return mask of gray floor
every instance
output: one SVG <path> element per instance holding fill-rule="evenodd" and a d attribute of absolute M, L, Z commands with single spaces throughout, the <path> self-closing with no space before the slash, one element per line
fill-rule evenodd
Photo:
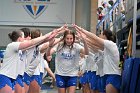
<path fill-rule="evenodd" d="M 47 78 L 44 78 L 41 90 L 41 93 L 59 93 L 57 91 L 57 87 L 55 85 L 54 88 L 52 88 L 50 87 L 52 83 L 52 79 L 49 77 L 45 77 Z M 81 90 L 76 90 L 76 93 L 82 93 Z"/>
<path fill-rule="evenodd" d="M 41 93 L 58 93 L 57 90 L 57 88 L 56 87 L 52 88 L 48 88 L 48 85 L 47 87 L 46 85 L 47 89 L 43 89 L 42 88 Z M 76 93 L 82 93 L 81 90 L 76 90 Z"/>
<path fill-rule="evenodd" d="M 55 88 L 51 89 L 41 90 L 41 93 L 58 93 L 57 90 L 57 88 Z M 82 93 L 81 90 L 76 90 L 76 93 Z"/>

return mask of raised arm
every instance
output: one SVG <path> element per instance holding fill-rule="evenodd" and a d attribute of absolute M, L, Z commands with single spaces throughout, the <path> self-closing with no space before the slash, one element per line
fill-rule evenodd
<path fill-rule="evenodd" d="M 28 48 L 32 46 L 35 46 L 42 42 L 44 42 L 45 39 L 49 40 L 50 36 L 49 38 L 50 33 L 48 34 L 47 34 L 43 36 L 33 39 L 24 41 L 25 42 L 21 42 L 19 46 L 19 50 L 23 50 Z"/>
<path fill-rule="evenodd" d="M 53 48 L 55 45 L 62 41 L 62 39 L 57 39 L 53 38 L 49 40 L 49 47 L 47 48 L 46 55 L 46 59 L 49 55 L 50 57 L 55 51 Z M 67 27 L 65 25 L 57 29 L 54 29 L 56 30 L 52 33 L 56 34 L 56 36 L 60 34 L 65 32 L 66 30 L 67 32 Z"/>
<path fill-rule="evenodd" d="M 81 50 L 81 54 L 82 53 L 86 55 L 90 54 L 89 53 L 89 51 L 87 43 L 85 39 L 86 37 L 84 34 L 83 36 L 81 32 L 77 32 L 77 36 L 80 38 L 84 45 L 84 50 Z"/>
<path fill-rule="evenodd" d="M 93 44 L 98 47 L 102 50 L 104 49 L 104 40 L 95 35 L 95 34 L 88 31 L 76 25 L 73 25 L 76 30 L 77 31 L 81 32 L 86 35 L 86 37 L 92 41 L 93 41 Z"/>
<path fill-rule="evenodd" d="M 65 25 L 57 29 L 55 29 L 51 32 L 48 33 L 43 36 L 33 39 L 27 41 L 21 42 L 19 46 L 19 50 L 23 50 L 33 47 L 37 45 L 39 45 L 50 40 L 55 37 L 61 33 L 63 33 L 67 27 Z"/>
<path fill-rule="evenodd" d="M 45 51 L 49 46 L 49 42 L 45 42 L 47 43 L 43 43 L 43 44 L 39 46 L 42 46 L 40 50 L 41 53 L 44 53 Z M 61 38 L 56 38 L 55 37 L 53 46 L 60 42 L 61 40 Z"/>

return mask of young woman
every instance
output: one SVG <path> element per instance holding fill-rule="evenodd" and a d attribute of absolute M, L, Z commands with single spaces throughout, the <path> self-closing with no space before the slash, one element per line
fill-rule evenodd
<path fill-rule="evenodd" d="M 29 90 L 28 93 L 39 93 L 40 89 L 40 80 L 41 82 L 40 75 L 40 71 L 39 67 L 40 65 L 41 55 L 39 50 L 39 46 L 37 46 L 31 50 L 30 49 L 28 53 L 27 56 L 28 54 L 27 60 L 29 65 L 27 65 L 32 71 L 33 69 L 33 75 L 31 75 L 30 80 L 29 86 Z M 42 34 L 39 29 L 35 29 L 31 31 L 31 39 L 33 39 L 41 36 Z M 31 64 L 36 64 L 36 67 L 35 65 L 31 66 Z M 34 59 L 32 62 L 33 57 Z"/>
<path fill-rule="evenodd" d="M 69 30 L 66 30 L 64 33 L 63 38 L 63 42 L 58 43 L 57 45 L 52 48 L 53 44 L 51 40 L 50 43 L 49 47 L 50 46 L 48 49 L 47 56 L 49 56 L 55 52 L 56 52 L 55 63 L 56 82 L 56 84 L 58 88 L 58 93 L 66 93 L 67 90 L 68 92 L 69 93 L 75 93 L 76 86 L 78 73 L 79 67 L 79 61 L 80 53 L 83 54 L 85 53 L 84 49 L 79 44 L 75 43 L 75 33 Z M 84 47 L 86 47 L 86 42 L 84 42 Z"/>
<path fill-rule="evenodd" d="M 25 71 L 24 76 L 24 81 L 25 93 L 39 93 L 40 89 L 41 82 L 42 80 L 41 81 L 42 77 L 41 79 L 40 74 L 39 64 L 42 63 L 40 58 L 42 58 L 42 56 L 40 52 L 41 51 L 42 51 L 48 47 L 45 47 L 41 45 L 41 48 L 40 46 L 36 46 L 33 48 L 28 49 L 27 54 L 27 62 Z M 62 31 L 65 27 L 66 26 L 63 26 L 57 29 L 55 29 L 51 32 L 49 33 L 51 33 L 50 37 L 52 37 L 56 35 L 53 33 L 58 33 Z M 32 31 L 31 36 L 32 39 L 35 38 L 39 37 L 41 35 L 40 31 L 36 29 L 37 30 Z M 46 43 L 45 41 L 44 43 Z"/>
<path fill-rule="evenodd" d="M 25 93 L 25 91 L 23 81 L 23 77 L 25 69 L 26 63 L 27 54 L 27 50 L 23 51 L 20 50 L 19 54 L 20 60 L 18 63 L 17 70 L 18 75 L 15 81 L 15 87 L 14 85 L 15 89 L 15 93 Z M 28 28 L 21 28 L 23 29 L 19 29 L 23 32 L 24 32 L 24 40 L 30 40 L 31 39 L 30 35 L 31 37 L 30 29 Z"/>
<path fill-rule="evenodd" d="M 104 30 L 99 37 L 92 33 L 87 31 L 82 28 L 77 26 L 78 25 L 74 25 L 74 27 L 78 30 L 76 31 L 81 32 L 82 35 L 86 35 L 86 40 L 88 39 L 91 43 L 91 45 L 92 43 L 94 47 L 95 46 L 99 49 L 103 51 L 103 71 L 104 75 L 102 79 L 104 85 L 101 86 L 104 86 L 104 91 L 107 93 L 119 93 L 120 88 L 121 84 L 121 72 L 119 68 L 119 53 L 116 43 L 114 43 L 115 39 L 113 33 L 109 30 Z"/>
<path fill-rule="evenodd" d="M 48 42 L 45 43 L 44 43 L 41 45 L 37 47 L 39 48 L 38 51 L 39 49 L 38 53 L 39 51 L 38 57 L 39 58 L 35 59 L 35 63 L 36 65 L 39 61 L 39 63 L 35 70 L 33 75 L 31 77 L 31 81 L 29 87 L 29 93 L 40 93 L 40 91 L 42 83 L 42 78 L 44 71 L 44 69 L 47 70 L 50 75 L 55 79 L 55 76 L 54 75 L 49 68 L 47 63 L 44 59 L 43 57 L 43 53 L 39 52 L 42 51 L 42 49 L 48 48 L 47 47 Z M 33 31 L 32 30 L 31 35 L 32 40 L 33 38 L 37 38 L 37 37 L 41 36 L 41 33 L 39 29 L 37 29 Z M 29 66 L 31 66 L 30 64 Z"/>

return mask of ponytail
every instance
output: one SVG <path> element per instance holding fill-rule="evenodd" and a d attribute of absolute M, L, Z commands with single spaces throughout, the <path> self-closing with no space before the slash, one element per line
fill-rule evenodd
<path fill-rule="evenodd" d="M 13 31 L 13 32 L 8 34 L 8 35 L 12 42 L 13 40 L 13 42 L 18 41 L 16 40 L 20 37 L 22 37 L 22 33 L 21 32 L 23 31 L 19 30 L 17 31 Z"/>

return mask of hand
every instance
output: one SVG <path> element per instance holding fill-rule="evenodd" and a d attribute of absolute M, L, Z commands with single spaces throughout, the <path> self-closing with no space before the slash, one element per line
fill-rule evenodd
<path fill-rule="evenodd" d="M 80 40 L 81 41 L 85 41 L 85 38 L 87 38 L 85 34 L 79 31 L 76 32 L 78 37 Z"/>
<path fill-rule="evenodd" d="M 58 30 L 54 29 L 51 33 L 49 37 L 49 41 L 50 40 L 54 38 L 58 35 L 56 31 Z"/>
<path fill-rule="evenodd" d="M 84 72 L 83 74 L 83 71 L 79 71 L 78 74 L 79 77 L 83 76 Z"/>
<path fill-rule="evenodd" d="M 49 47 L 55 46 L 54 45 L 55 39 L 53 38 L 54 39 L 50 39 L 49 42 Z"/>
<path fill-rule="evenodd" d="M 64 33 L 67 29 L 68 31 L 68 27 L 66 23 L 65 25 L 57 29 L 56 29 L 58 34 Z"/>
<path fill-rule="evenodd" d="M 77 30 L 75 31 L 81 31 L 82 29 L 82 28 L 74 24 L 71 25 Z"/>
<path fill-rule="evenodd" d="M 74 24 L 71 25 L 77 30 L 75 31 L 80 31 L 84 33 L 84 32 L 88 31 Z"/>
<path fill-rule="evenodd" d="M 74 24 L 72 24 L 75 29 L 76 29 L 77 33 L 78 36 L 82 38 L 82 40 L 85 40 L 86 36 L 85 32 L 86 32 L 88 31 Z"/>
<path fill-rule="evenodd" d="M 47 56 L 47 61 L 51 62 L 50 61 L 52 60 L 52 56 Z"/>

